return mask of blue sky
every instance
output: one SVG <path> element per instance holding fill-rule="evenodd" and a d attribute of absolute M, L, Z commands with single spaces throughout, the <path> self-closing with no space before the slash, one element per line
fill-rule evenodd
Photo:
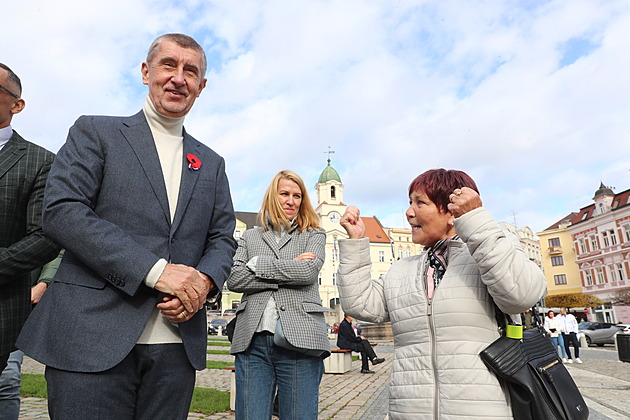
<path fill-rule="evenodd" d="M 345 185 L 345 203 L 357 205 L 365 216 L 377 215 L 386 226 L 406 227 L 403 215 L 407 202 L 407 186 L 415 176 L 428 169 L 441 167 L 465 170 L 478 182 L 484 204 L 497 219 L 540 231 L 567 214 L 591 203 L 600 181 L 619 192 L 630 187 L 630 78 L 626 75 L 630 64 L 630 7 L 628 1 L 590 0 L 531 2 L 493 1 L 304 1 L 124 1 L 90 2 L 63 0 L 48 2 L 25 0 L 2 5 L 0 61 L 12 67 L 22 78 L 27 109 L 13 120 L 13 127 L 27 138 L 56 152 L 63 144 L 69 127 L 82 114 L 131 115 L 140 109 L 147 91 L 140 78 L 140 65 L 153 38 L 167 31 L 192 34 L 205 48 L 209 59 L 208 85 L 185 122 L 189 132 L 225 157 L 236 210 L 256 212 L 269 179 L 285 167 L 297 171 L 312 188 L 326 164 L 328 146 L 335 150 L 331 158 Z"/>

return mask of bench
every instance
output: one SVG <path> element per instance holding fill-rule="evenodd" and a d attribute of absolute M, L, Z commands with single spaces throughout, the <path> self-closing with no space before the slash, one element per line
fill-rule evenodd
<path fill-rule="evenodd" d="M 230 408 L 233 412 L 235 409 L 236 385 L 235 378 L 235 367 L 231 366 L 233 367 L 225 367 L 222 369 L 228 370 L 232 372 L 231 377 L 230 398 Z"/>
<path fill-rule="evenodd" d="M 342 374 L 347 372 L 352 369 L 352 350 L 348 349 L 332 349 L 331 354 L 328 358 L 324 359 L 324 373 L 338 374 Z"/>

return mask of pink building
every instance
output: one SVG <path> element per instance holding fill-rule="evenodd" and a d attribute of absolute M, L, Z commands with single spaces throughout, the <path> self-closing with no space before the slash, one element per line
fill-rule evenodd
<path fill-rule="evenodd" d="M 616 194 L 602 183 L 593 198 L 593 203 L 583 208 L 574 216 L 571 224 L 566 228 L 573 240 L 578 268 L 583 292 L 598 297 L 605 304 L 592 310 L 595 313 L 589 314 L 589 319 L 607 322 L 630 322 L 630 307 L 614 305 L 615 296 L 622 290 L 630 288 L 630 189 Z"/>

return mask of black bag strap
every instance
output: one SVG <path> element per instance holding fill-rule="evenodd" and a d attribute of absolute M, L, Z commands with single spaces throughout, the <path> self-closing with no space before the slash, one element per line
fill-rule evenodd
<path fill-rule="evenodd" d="M 512 319 L 509 315 L 505 313 L 498 307 L 494 301 L 493 302 L 495 309 L 495 316 L 501 335 L 505 335 L 506 331 L 507 325 L 515 325 Z M 539 316 L 536 305 L 531 308 L 532 316 L 532 328 L 542 328 L 543 324 Z"/>

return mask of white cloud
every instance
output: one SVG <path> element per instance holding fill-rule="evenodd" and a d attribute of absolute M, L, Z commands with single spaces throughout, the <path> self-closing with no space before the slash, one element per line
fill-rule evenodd
<path fill-rule="evenodd" d="M 109 1 L 96 4 L 67 0 L 50 4 L 29 0 L 3 5 L 2 44 L 1 61 L 13 67 L 23 79 L 28 108 L 14 120 L 14 127 L 26 137 L 55 151 L 62 145 L 69 126 L 81 113 L 132 114 L 140 108 L 147 89 L 140 82 L 139 68 L 151 40 L 160 33 L 177 31 L 192 34 L 206 47 L 210 62 L 208 85 L 187 119 L 187 130 L 225 156 L 237 210 L 256 211 L 269 180 L 279 169 L 290 168 L 300 172 L 311 187 L 326 164 L 326 147 L 333 147 L 332 163 L 345 183 L 345 202 L 360 206 L 366 215 L 377 215 L 385 225 L 403 225 L 408 183 L 418 174 L 435 166 L 467 170 L 477 180 L 485 202 L 497 219 L 529 226 L 536 232 L 589 203 L 600 181 L 617 186 L 617 192 L 630 187 L 628 96 L 630 82 L 627 77 L 630 15 L 625 1 L 552 1 L 520 7 L 509 1 L 475 2 L 447 1 L 249 1 L 227 2 L 186 1 Z M 567 41 L 587 39 L 591 48 L 571 64 L 561 67 Z"/>

